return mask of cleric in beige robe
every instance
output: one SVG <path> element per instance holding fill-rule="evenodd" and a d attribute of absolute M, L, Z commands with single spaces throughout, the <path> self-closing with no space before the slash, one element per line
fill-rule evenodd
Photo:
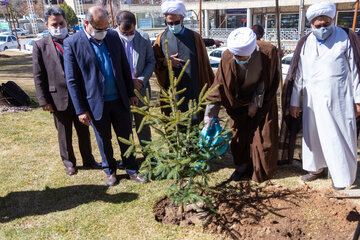
<path fill-rule="evenodd" d="M 207 106 L 205 114 L 205 123 L 209 122 L 211 118 L 217 117 L 221 105 L 225 108 L 227 113 L 231 119 L 231 126 L 233 129 L 233 138 L 231 142 L 231 148 L 234 162 L 236 168 L 230 179 L 237 181 L 250 176 L 254 181 L 261 182 L 272 177 L 277 164 L 278 156 L 278 119 L 276 94 L 280 78 L 278 67 L 277 49 L 272 45 L 261 41 L 256 41 L 256 34 L 249 28 L 238 28 L 229 35 L 228 42 L 228 49 L 223 53 L 219 67 L 212 88 L 219 84 L 219 88 L 210 95 L 208 100 L 216 102 Z"/>

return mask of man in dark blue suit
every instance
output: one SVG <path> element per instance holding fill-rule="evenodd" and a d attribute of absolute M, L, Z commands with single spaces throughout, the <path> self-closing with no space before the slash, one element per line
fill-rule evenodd
<path fill-rule="evenodd" d="M 102 159 L 102 167 L 107 175 L 106 180 L 106 185 L 111 186 L 118 184 L 116 177 L 116 162 L 113 156 L 113 150 L 111 142 L 111 124 L 117 136 L 128 139 L 132 131 L 130 105 L 138 105 L 138 100 L 134 93 L 134 87 L 130 70 L 125 53 L 117 32 L 109 30 L 109 16 L 107 11 L 101 7 L 97 6 L 89 8 L 85 21 L 85 29 L 64 40 L 64 66 L 66 74 L 67 85 L 77 114 L 80 121 L 84 124 L 93 127 Z M 131 179 L 137 182 L 144 183 L 146 180 L 138 176 L 138 167 L 133 156 L 127 159 L 124 155 L 128 146 L 118 141 L 120 146 L 124 166 Z"/>

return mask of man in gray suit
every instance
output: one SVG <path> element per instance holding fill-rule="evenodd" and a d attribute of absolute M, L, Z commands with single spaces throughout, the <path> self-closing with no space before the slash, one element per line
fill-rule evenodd
<path fill-rule="evenodd" d="M 135 89 L 137 89 L 142 96 L 146 96 L 146 88 L 151 93 L 149 80 L 153 73 L 156 62 L 150 39 L 147 33 L 135 29 L 136 23 L 136 19 L 134 14 L 128 11 L 121 11 L 117 13 L 116 20 L 118 26 L 117 30 L 124 47 L 125 51 L 130 67 Z M 151 134 L 149 125 L 144 125 L 143 129 L 138 135 L 139 140 L 141 145 L 143 146 L 146 144 L 142 141 L 151 141 Z M 142 121 L 142 115 L 134 113 L 134 118 L 137 131 Z M 139 108 L 144 105 L 140 102 L 139 102 Z"/>
<path fill-rule="evenodd" d="M 67 23 L 65 17 L 65 13 L 61 8 L 55 7 L 45 9 L 44 16 L 50 34 L 51 35 L 35 42 L 33 48 L 33 67 L 34 81 L 39 103 L 43 110 L 53 113 L 55 125 L 58 133 L 58 138 L 60 154 L 62 160 L 65 167 L 65 173 L 68 175 L 73 175 L 77 173 L 76 164 L 76 160 L 72 143 L 72 138 L 73 124 L 77 133 L 80 152 L 83 162 L 84 167 L 89 168 L 100 169 L 101 165 L 95 161 L 92 152 L 90 139 L 90 135 L 88 127 L 79 122 L 71 99 L 67 88 L 64 71 L 63 42 L 68 36 Z"/>

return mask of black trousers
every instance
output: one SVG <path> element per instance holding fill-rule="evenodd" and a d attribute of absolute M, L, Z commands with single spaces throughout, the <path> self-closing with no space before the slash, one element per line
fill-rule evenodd
<path fill-rule="evenodd" d="M 66 167 L 76 167 L 76 160 L 72 144 L 72 129 L 73 123 L 76 130 L 78 138 L 79 149 L 82 157 L 83 165 L 90 165 L 93 163 L 94 159 L 92 152 L 90 137 L 89 127 L 79 122 L 78 117 L 75 112 L 72 102 L 69 102 L 68 107 L 65 111 L 59 111 L 55 110 L 53 115 L 56 128 L 58 132 L 58 139 L 61 159 Z"/>
<path fill-rule="evenodd" d="M 117 168 L 116 161 L 113 157 L 113 149 L 111 140 L 112 136 L 111 131 L 111 125 L 115 131 L 116 137 L 121 137 L 129 140 L 130 135 L 132 132 L 132 117 L 131 112 L 124 107 L 120 99 L 112 101 L 105 101 L 104 104 L 102 119 L 98 120 L 94 120 L 91 122 L 97 141 L 101 157 L 102 157 L 102 167 L 105 173 L 109 175 L 115 172 Z M 124 166 L 127 173 L 131 175 L 136 174 L 139 168 L 135 161 L 135 157 L 132 155 L 128 158 L 123 155 L 127 150 L 129 146 L 121 142 L 117 139 L 120 147 L 121 155 Z"/>

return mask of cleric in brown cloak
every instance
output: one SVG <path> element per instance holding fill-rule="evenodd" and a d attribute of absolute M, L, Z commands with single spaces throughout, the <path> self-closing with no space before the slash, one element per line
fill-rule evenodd
<path fill-rule="evenodd" d="M 185 11 L 185 6 L 183 2 L 179 0 L 167 0 L 162 3 L 162 11 L 165 16 L 165 21 L 168 26 L 163 33 L 159 34 L 155 42 L 153 47 L 156 59 L 155 72 L 158 81 L 161 86 L 165 88 L 169 87 L 169 80 L 167 62 L 165 56 L 165 40 L 168 40 L 168 45 L 169 57 L 172 63 L 175 77 L 178 77 L 186 61 L 190 58 L 190 63 L 185 70 L 185 72 L 178 86 L 178 89 L 186 88 L 187 90 L 177 98 L 185 97 L 185 101 L 178 107 L 182 111 L 188 111 L 188 102 L 192 99 L 197 99 L 201 90 L 205 84 L 211 85 L 214 78 L 214 74 L 209 61 L 205 45 L 200 35 L 197 33 L 189 29 L 184 27 L 183 23 Z M 194 124 L 199 123 L 202 119 L 198 116 L 194 116 L 192 120 Z"/>
<path fill-rule="evenodd" d="M 219 84 L 219 88 L 211 94 L 208 100 L 216 102 L 207 106 L 205 114 L 205 123 L 209 122 L 212 117 L 217 117 L 220 109 L 220 105 L 224 106 L 231 119 L 231 126 L 233 129 L 233 138 L 231 144 L 231 148 L 236 169 L 230 178 L 237 181 L 248 175 L 253 181 L 261 182 L 272 177 L 277 164 L 278 156 L 278 119 L 276 94 L 280 78 L 278 67 L 278 57 L 276 48 L 272 45 L 261 41 L 256 41 L 256 35 L 250 28 L 238 28 L 229 35 L 228 42 L 228 49 L 223 53 L 219 67 L 212 88 Z"/>

